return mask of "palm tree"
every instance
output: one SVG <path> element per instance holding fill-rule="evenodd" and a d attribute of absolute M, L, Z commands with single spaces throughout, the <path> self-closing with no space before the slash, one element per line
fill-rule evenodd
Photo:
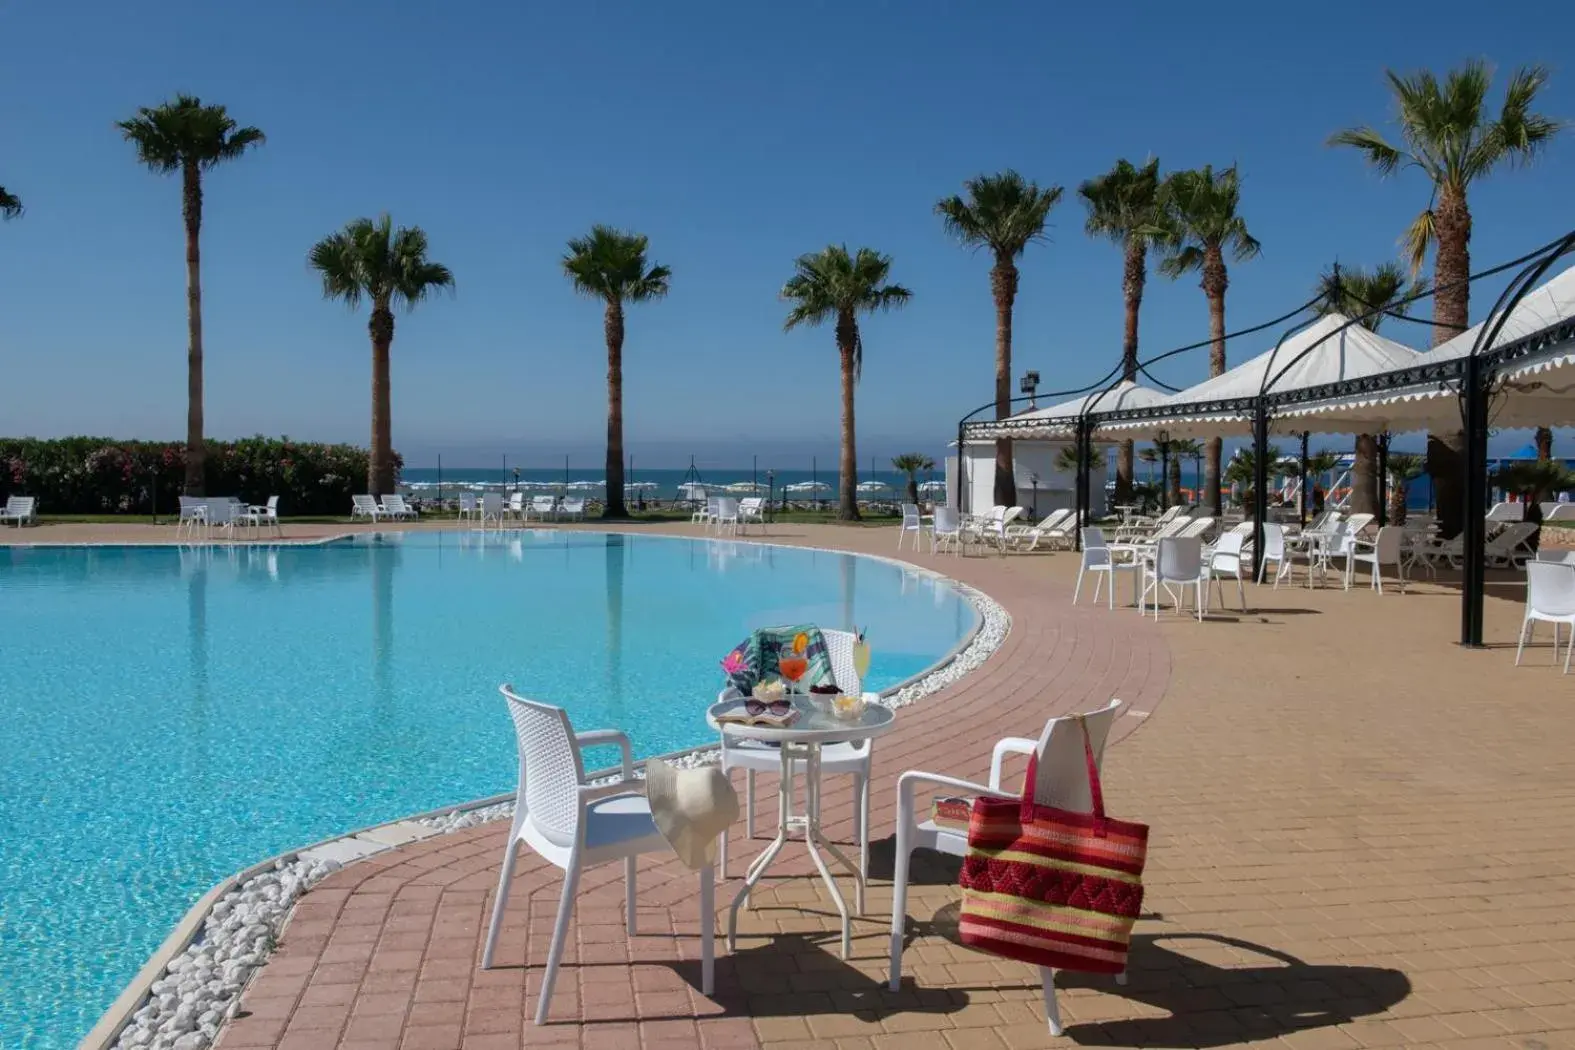
<path fill-rule="evenodd" d="M 1250 509 L 1254 507 L 1257 498 L 1256 485 L 1256 454 L 1254 448 L 1248 446 L 1238 450 L 1225 469 L 1224 480 L 1228 483 L 1242 486 L 1244 506 Z M 1268 463 L 1268 473 L 1271 480 L 1276 472 L 1281 466 L 1283 458 L 1278 447 L 1271 445 L 1265 449 Z"/>
<path fill-rule="evenodd" d="M 1147 468 L 1147 484 L 1153 485 L 1153 468 L 1159 461 L 1160 457 L 1158 451 L 1153 447 L 1145 447 L 1137 452 L 1137 459 L 1145 464 Z"/>
<path fill-rule="evenodd" d="M 1010 416 L 1013 309 L 1019 276 L 1016 260 L 1031 242 L 1044 240 L 1048 214 L 1064 193 L 1061 186 L 1042 188 L 1010 169 L 994 175 L 982 175 L 964 182 L 967 199 L 955 195 L 941 200 L 934 206 L 948 232 L 968 248 L 988 248 L 994 257 L 990 280 L 996 311 L 995 399 L 997 419 Z M 999 439 L 996 444 L 994 479 L 994 502 L 1009 506 L 1017 503 L 1011 440 Z"/>
<path fill-rule="evenodd" d="M 1058 472 L 1074 474 L 1079 470 L 1079 458 L 1076 445 L 1062 445 L 1058 450 L 1054 459 L 1054 467 Z M 1091 475 L 1104 471 L 1106 464 L 1104 451 L 1097 446 L 1091 448 L 1088 463 L 1088 468 Z"/>
<path fill-rule="evenodd" d="M 819 252 L 802 255 L 796 261 L 796 273 L 783 287 L 780 298 L 793 304 L 783 327 L 788 331 L 802 324 L 817 325 L 833 321 L 840 358 L 842 406 L 838 520 L 858 521 L 854 388 L 861 375 L 863 348 L 857 315 L 901 306 L 912 296 L 908 288 L 887 284 L 892 258 L 865 247 L 851 254 L 845 246 L 831 245 Z"/>
<path fill-rule="evenodd" d="M 1203 443 L 1192 439 L 1172 439 L 1169 443 L 1169 454 L 1178 463 L 1188 458 L 1194 462 L 1195 478 L 1201 480 L 1203 472 L 1202 467 L 1206 454 L 1206 448 Z M 1175 503 L 1180 501 L 1180 485 L 1178 468 L 1176 488 L 1172 498 Z M 1201 490 L 1198 495 L 1201 501 Z"/>
<path fill-rule="evenodd" d="M 570 240 L 561 265 L 576 291 L 604 303 L 604 330 L 608 362 L 608 405 L 606 457 L 606 502 L 604 518 L 628 517 L 624 502 L 624 473 L 622 385 L 622 355 L 625 333 L 624 304 L 657 300 L 668 294 L 671 271 L 667 266 L 646 263 L 648 240 L 646 236 L 597 224 L 588 237 Z"/>
<path fill-rule="evenodd" d="M 1387 315 L 1406 316 L 1406 305 L 1403 301 L 1425 291 L 1427 282 L 1421 278 L 1411 279 L 1399 264 L 1387 261 L 1370 270 L 1334 266 L 1319 275 L 1316 291 L 1320 297 L 1315 307 L 1319 315 L 1338 314 L 1348 318 L 1361 318 L 1359 324 L 1375 333 Z M 1370 434 L 1357 434 L 1355 441 L 1350 508 L 1355 513 L 1377 513 L 1379 496 L 1377 437 Z"/>
<path fill-rule="evenodd" d="M 1434 346 L 1468 328 L 1471 218 L 1467 197 L 1469 185 L 1503 167 L 1525 166 L 1535 159 L 1562 127 L 1561 123 L 1530 110 L 1549 75 L 1541 66 L 1522 67 L 1511 76 L 1496 118 L 1485 107 L 1492 76 L 1485 63 L 1474 60 L 1446 74 L 1442 82 L 1429 70 L 1406 75 L 1385 71 L 1397 107 L 1402 145 L 1394 145 L 1372 126 L 1351 128 L 1332 135 L 1328 144 L 1356 148 L 1381 176 L 1414 166 L 1422 171 L 1430 181 L 1430 201 L 1401 238 L 1414 274 L 1422 269 L 1429 247 L 1434 248 Z M 1458 431 L 1428 437 L 1428 469 L 1436 485 L 1439 527 L 1450 538 L 1462 528 L 1464 509 L 1460 476 L 1464 434 Z"/>
<path fill-rule="evenodd" d="M 1542 519 L 1541 502 L 1554 494 L 1575 488 L 1575 474 L 1559 462 L 1550 460 L 1525 460 L 1508 464 L 1498 470 L 1491 478 L 1492 483 L 1504 489 L 1506 493 L 1518 495 L 1523 502 L 1525 521 L 1541 524 Z M 1531 542 L 1535 547 L 1538 539 L 1534 534 Z"/>
<path fill-rule="evenodd" d="M 395 329 L 393 307 L 397 304 L 409 310 L 437 290 L 454 288 L 454 277 L 448 268 L 427 258 L 427 236 L 420 227 L 394 229 L 387 213 L 377 220 L 361 217 L 314 245 L 309 254 L 309 265 L 321 275 L 324 298 L 342 300 L 353 309 L 365 298 L 372 304 L 369 326 L 372 349 L 371 445 L 368 470 L 369 493 L 380 495 L 392 492 L 396 482 L 391 433 L 390 381 L 390 351 Z"/>
<path fill-rule="evenodd" d="M 19 217 L 23 211 L 21 199 L 12 193 L 7 191 L 4 186 L 0 186 L 0 219 L 7 220 Z"/>
<path fill-rule="evenodd" d="M 1388 523 L 1399 527 L 1405 524 L 1408 515 L 1407 500 L 1410 485 L 1425 472 L 1425 457 L 1418 454 L 1399 452 L 1389 452 L 1386 463 L 1390 481 Z"/>
<path fill-rule="evenodd" d="M 1209 374 L 1216 377 L 1226 370 L 1225 339 L 1225 297 L 1228 286 L 1227 254 L 1242 262 L 1259 254 L 1260 243 L 1252 237 L 1238 211 L 1240 200 L 1239 173 L 1234 165 L 1216 174 L 1211 166 L 1171 173 L 1163 184 L 1164 221 L 1154 231 L 1167 250 L 1159 271 L 1172 280 L 1192 271 L 1201 273 L 1200 285 L 1208 299 L 1212 342 Z M 1204 486 L 1208 494 L 1207 506 L 1217 518 L 1221 514 L 1220 477 L 1221 438 L 1208 440 Z"/>
<path fill-rule="evenodd" d="M 1152 158 L 1139 169 L 1123 158 L 1109 172 L 1082 183 L 1077 191 L 1089 213 L 1084 228 L 1089 236 L 1107 238 L 1123 248 L 1123 287 L 1125 311 L 1122 369 L 1124 379 L 1135 382 L 1138 375 L 1138 319 L 1146 278 L 1148 246 L 1154 239 L 1153 231 L 1161 225 L 1159 160 Z M 1120 500 L 1129 499 L 1133 476 L 1133 442 L 1129 439 L 1119 445 L 1115 496 Z"/>
<path fill-rule="evenodd" d="M 1330 449 L 1321 449 L 1308 455 L 1305 463 L 1306 477 L 1303 486 L 1303 499 L 1306 506 L 1311 507 L 1313 490 L 1322 487 L 1329 479 L 1329 475 L 1338 468 L 1341 458 L 1339 453 Z"/>
<path fill-rule="evenodd" d="M 932 458 L 916 453 L 908 453 L 893 458 L 891 462 L 894 469 L 906 475 L 907 502 L 916 504 L 918 500 L 918 483 L 917 476 L 919 472 L 933 470 L 936 464 Z"/>
<path fill-rule="evenodd" d="M 205 458 L 203 400 L 203 351 L 200 261 L 200 235 L 203 201 L 203 174 L 222 163 L 234 159 L 265 141 L 264 133 L 255 127 L 239 127 L 222 105 L 204 105 L 199 98 L 183 94 L 154 108 L 140 107 L 134 117 L 116 123 L 124 138 L 135 146 L 139 161 L 157 174 L 181 173 L 186 245 L 188 329 L 188 391 L 187 440 L 184 491 L 189 495 L 203 495 L 205 488 Z"/>

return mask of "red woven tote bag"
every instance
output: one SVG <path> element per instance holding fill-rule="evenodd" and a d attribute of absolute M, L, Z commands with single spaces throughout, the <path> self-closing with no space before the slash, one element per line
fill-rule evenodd
<path fill-rule="evenodd" d="M 961 872 L 962 901 L 960 929 L 962 943 L 1004 957 L 1050 968 L 1097 973 L 1118 973 L 1125 970 L 1131 931 L 1142 907 L 1141 875 L 1146 857 L 1148 826 L 1106 817 L 1099 775 L 1086 728 L 1080 720 L 1093 813 L 1079 813 L 1034 803 L 1038 755 L 1031 756 L 1022 800 L 975 798 L 968 828 L 968 850 Z"/>

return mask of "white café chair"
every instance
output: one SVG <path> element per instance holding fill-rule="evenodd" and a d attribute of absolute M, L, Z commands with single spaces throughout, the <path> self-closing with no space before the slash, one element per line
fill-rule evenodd
<path fill-rule="evenodd" d="M 822 746 L 820 763 L 822 779 L 829 775 L 847 774 L 854 777 L 854 827 L 859 846 L 859 866 L 861 871 L 868 872 L 869 788 L 872 741 L 867 740 L 829 744 Z M 721 733 L 720 761 L 722 770 L 745 769 L 746 783 L 744 807 L 747 837 L 755 836 L 755 796 L 756 774 L 760 772 L 781 774 L 781 749 Z M 843 693 L 863 695 L 867 702 L 874 702 L 876 694 L 863 694 L 861 679 L 854 667 L 853 652 L 858 636 L 852 632 L 821 628 L 836 685 Z M 718 873 L 726 879 L 728 832 L 723 831 L 720 841 Z M 738 698 L 737 691 L 728 686 L 719 693 L 718 702 Z M 862 882 L 858 888 L 857 912 L 864 912 Z M 802 771 L 802 763 L 794 759 L 794 774 Z M 792 800 L 788 799 L 788 813 L 792 813 Z"/>
<path fill-rule="evenodd" d="M 1238 594 L 1242 611 L 1246 611 L 1243 569 L 1243 548 L 1246 537 L 1241 531 L 1232 530 L 1219 538 L 1212 550 L 1207 553 L 1202 569 L 1209 596 L 1222 578 L 1234 578 L 1238 585 Z M 1225 606 L 1222 586 L 1221 588 L 1221 607 Z"/>
<path fill-rule="evenodd" d="M 627 935 L 636 936 L 636 858 L 643 853 L 667 854 L 671 849 L 654 824 L 641 780 L 635 780 L 630 741 L 622 731 L 608 730 L 574 733 L 565 710 L 519 697 L 507 683 L 500 688 L 516 730 L 519 767 L 515 812 L 503 859 L 499 882 L 482 958 L 482 969 L 490 969 L 507 902 L 519 843 L 523 842 L 548 862 L 564 871 L 564 881 L 534 1023 L 545 1023 L 582 872 L 619 859 L 625 864 Z M 713 869 L 699 871 L 702 945 L 702 992 L 712 994 L 714 973 Z M 588 784 L 581 751 L 582 747 L 616 744 L 621 750 L 621 776 L 607 783 Z"/>
<path fill-rule="evenodd" d="M 1575 651 L 1575 566 L 1565 563 L 1534 560 L 1526 563 L 1527 581 L 1527 598 L 1524 618 L 1517 648 L 1515 664 L 1520 665 L 1525 644 L 1532 631 L 1535 621 L 1551 622 L 1554 631 L 1553 654 L 1557 663 L 1558 629 L 1559 624 L 1570 624 L 1572 629 L 1570 642 L 1566 650 L 1563 673 L 1569 674 L 1571 653 Z"/>
<path fill-rule="evenodd" d="M 240 505 L 228 498 L 217 498 L 207 500 L 205 522 L 210 539 L 215 528 L 228 533 L 233 540 L 236 525 L 241 519 Z"/>
<path fill-rule="evenodd" d="M 489 518 L 501 529 L 505 510 L 505 506 L 501 493 L 487 492 L 482 494 L 480 504 L 480 525 L 484 529 Z"/>
<path fill-rule="evenodd" d="M 739 528 L 741 532 L 751 524 L 759 524 L 764 532 L 765 523 L 765 498 L 759 497 L 749 497 L 741 500 L 739 504 Z"/>
<path fill-rule="evenodd" d="M 960 554 L 963 538 L 963 526 L 958 513 L 955 509 L 945 506 L 936 506 L 931 531 L 931 554 L 939 553 L 941 548 L 947 544 L 951 545 L 954 556 Z"/>
<path fill-rule="evenodd" d="M 901 510 L 902 518 L 899 530 L 897 549 L 902 551 L 904 538 L 911 533 L 914 538 L 914 549 L 917 551 L 922 541 L 924 529 L 920 510 L 917 504 L 901 503 Z"/>
<path fill-rule="evenodd" d="M 1405 569 L 1403 558 L 1404 529 L 1397 526 L 1385 526 L 1380 528 L 1374 541 L 1353 540 L 1345 562 L 1344 589 L 1349 590 L 1353 582 L 1356 564 L 1360 562 L 1371 566 L 1371 587 L 1382 594 L 1382 565 L 1393 565 L 1399 582 L 1400 593 L 1405 593 Z"/>
<path fill-rule="evenodd" d="M 696 505 L 691 517 L 691 523 L 704 525 L 708 523 L 713 506 L 713 500 L 706 495 L 705 490 L 691 490 L 691 497 L 696 500 Z"/>
<path fill-rule="evenodd" d="M 458 521 L 464 521 L 476 515 L 479 510 L 475 493 L 462 493 L 458 498 Z"/>
<path fill-rule="evenodd" d="M 1273 586 L 1276 590 L 1282 576 L 1286 574 L 1288 567 L 1285 531 L 1282 525 L 1271 522 L 1264 522 L 1263 550 L 1258 558 L 1257 573 L 1257 583 L 1261 584 L 1265 580 L 1269 562 L 1274 562 L 1276 571 Z"/>
<path fill-rule="evenodd" d="M 278 514 L 279 495 L 271 495 L 264 505 L 252 505 L 247 507 L 243 516 L 245 521 L 261 530 L 265 526 L 271 527 L 276 535 L 282 537 L 282 530 Z"/>
<path fill-rule="evenodd" d="M 712 523 L 718 535 L 726 533 L 738 535 L 740 519 L 739 503 L 737 499 L 724 497 L 717 500 L 717 506 Z"/>
<path fill-rule="evenodd" d="M 1144 611 L 1149 593 L 1154 594 L 1154 619 L 1158 620 L 1161 590 L 1172 595 L 1177 613 L 1181 610 L 1186 588 L 1192 586 L 1195 592 L 1195 607 L 1198 620 L 1202 621 L 1204 613 L 1203 591 L 1204 581 L 1201 539 L 1196 536 L 1186 537 L 1167 537 L 1159 540 L 1151 567 L 1145 563 L 1142 596 L 1139 605 L 1140 614 Z"/>
<path fill-rule="evenodd" d="M 515 491 L 510 493 L 506 510 L 509 517 L 514 520 L 525 521 L 527 514 L 526 497 L 521 491 Z"/>
<path fill-rule="evenodd" d="M 1100 528 L 1086 525 L 1081 531 L 1083 551 L 1073 598 L 1073 605 L 1078 603 L 1084 573 L 1095 573 L 1095 583 L 1093 599 L 1097 604 L 1101 584 L 1108 581 L 1109 587 L 1107 604 L 1110 609 L 1114 609 L 1115 572 L 1141 573 L 1143 569 L 1141 562 L 1134 560 L 1117 561 Z"/>
<path fill-rule="evenodd" d="M 1004 738 L 994 746 L 988 784 L 979 784 L 953 777 L 919 771 L 905 771 L 898 780 L 889 981 L 891 991 L 900 991 L 910 859 L 913 849 L 926 848 L 957 857 L 967 856 L 967 826 L 937 824 L 933 818 L 919 819 L 914 814 L 917 788 L 935 786 L 966 795 L 1016 799 L 1022 794 L 1005 790 L 1000 782 L 1005 754 L 1038 754 L 1037 779 L 1033 794 L 1037 803 L 1080 812 L 1092 812 L 1080 719 L 1086 727 L 1096 766 L 1102 768 L 1103 749 L 1123 701 L 1114 698 L 1105 708 L 1091 713 L 1049 719 L 1038 739 Z M 1043 998 L 1050 1035 L 1063 1034 L 1055 998 L 1053 969 L 1041 968 Z M 1126 973 L 1116 975 L 1116 983 L 1126 985 Z"/>
<path fill-rule="evenodd" d="M 183 532 L 194 538 L 199 528 L 206 532 L 207 520 L 207 501 L 202 498 L 183 496 L 179 496 L 179 513 L 176 529 L 177 538 Z"/>

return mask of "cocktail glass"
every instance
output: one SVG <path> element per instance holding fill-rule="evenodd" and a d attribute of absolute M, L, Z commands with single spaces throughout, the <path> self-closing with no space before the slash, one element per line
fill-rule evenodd
<path fill-rule="evenodd" d="M 780 654 L 778 668 L 780 673 L 791 685 L 792 691 L 797 692 L 797 685 L 806 673 L 808 668 L 808 661 L 806 657 L 788 652 Z"/>

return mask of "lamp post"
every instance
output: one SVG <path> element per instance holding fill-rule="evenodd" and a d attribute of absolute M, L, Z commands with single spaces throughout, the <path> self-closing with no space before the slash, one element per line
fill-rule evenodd
<path fill-rule="evenodd" d="M 1020 380 L 1020 392 L 1029 398 L 1029 410 L 1036 409 L 1036 391 L 1040 381 L 1040 375 L 1035 369 L 1025 373 Z"/>
<path fill-rule="evenodd" d="M 774 484 L 774 470 L 768 468 L 766 475 L 768 483 L 768 499 L 766 505 L 766 515 L 768 523 L 773 522 Z"/>

